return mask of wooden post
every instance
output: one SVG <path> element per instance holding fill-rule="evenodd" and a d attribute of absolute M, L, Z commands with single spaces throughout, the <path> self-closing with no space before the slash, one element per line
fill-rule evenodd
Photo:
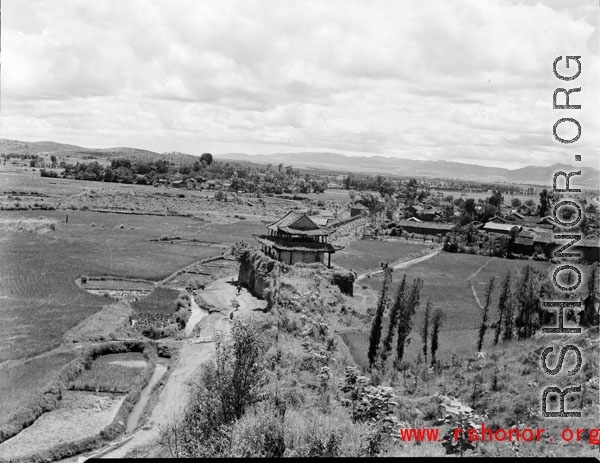
<path fill-rule="evenodd" d="M 332 267 L 331 266 L 331 253 L 328 253 L 328 268 Z"/>

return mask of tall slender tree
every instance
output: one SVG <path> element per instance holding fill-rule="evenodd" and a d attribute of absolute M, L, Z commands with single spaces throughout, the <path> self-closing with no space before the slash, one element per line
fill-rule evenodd
<path fill-rule="evenodd" d="M 540 319 L 539 315 L 540 309 L 540 293 L 542 289 L 541 278 L 528 264 L 523 270 L 523 274 L 520 280 L 518 281 L 516 298 L 518 307 L 518 312 L 515 321 L 517 332 L 519 338 L 530 338 L 540 326 Z"/>
<path fill-rule="evenodd" d="M 494 340 L 494 345 L 497 345 L 499 340 L 503 324 L 505 328 L 504 335 L 504 340 L 509 340 L 512 338 L 513 316 L 514 318 L 512 307 L 511 278 L 511 274 L 509 270 L 503 279 L 501 292 L 498 303 L 498 319 L 496 324 Z M 509 336 L 507 339 L 507 332 Z"/>
<path fill-rule="evenodd" d="M 373 321 L 369 341 L 369 348 L 368 352 L 369 366 L 372 367 L 376 360 L 381 336 L 383 317 L 388 304 L 388 292 L 392 277 L 392 268 L 386 263 L 382 264 L 384 277 L 382 287 L 375 315 Z"/>
<path fill-rule="evenodd" d="M 413 280 L 409 294 L 406 302 L 403 306 L 399 316 L 398 333 L 396 351 L 396 363 L 398 367 L 403 359 L 405 346 L 408 345 L 410 332 L 412 328 L 413 316 L 415 313 L 420 302 L 420 292 L 423 282 L 419 277 L 418 279 Z"/>
<path fill-rule="evenodd" d="M 485 291 L 485 303 L 483 309 L 482 318 L 482 322 L 480 326 L 477 347 L 479 353 L 483 346 L 484 337 L 488 327 L 487 322 L 488 320 L 489 308 L 491 301 L 491 297 L 495 284 L 495 277 L 492 277 L 486 286 Z"/>
<path fill-rule="evenodd" d="M 428 335 L 431 312 L 432 308 L 432 304 L 430 299 L 428 299 L 425 310 L 423 319 L 423 323 L 421 333 L 421 338 L 423 343 L 422 350 L 424 358 L 425 363 L 427 363 L 428 347 L 427 349 L 428 343 Z"/>
<path fill-rule="evenodd" d="M 504 306 L 504 330 L 502 338 L 503 342 L 507 342 L 513 340 L 513 334 L 515 322 L 515 304 L 514 297 L 511 290 L 510 285 L 510 280 L 507 283 L 506 295 L 504 297 L 502 302 Z M 501 296 L 501 298 L 504 293 L 504 288 Z"/>
<path fill-rule="evenodd" d="M 395 300 L 390 312 L 389 321 L 386 337 L 384 338 L 383 345 L 381 352 L 381 356 L 382 362 L 385 362 L 391 350 L 391 346 L 399 319 L 403 306 L 406 302 L 406 275 L 403 275 L 403 277 L 396 293 Z"/>
<path fill-rule="evenodd" d="M 444 316 L 444 314 L 442 310 L 438 308 L 434 313 L 432 319 L 431 347 L 431 365 L 434 366 L 436 361 L 436 354 L 439 347 L 439 334 Z"/>
<path fill-rule="evenodd" d="M 598 290 L 598 279 L 597 266 L 595 266 L 592 271 L 589 278 L 587 287 L 588 293 L 584 301 L 584 308 L 580 315 L 580 326 L 597 326 L 599 322 L 599 316 L 597 308 L 597 304 L 599 299 Z"/>

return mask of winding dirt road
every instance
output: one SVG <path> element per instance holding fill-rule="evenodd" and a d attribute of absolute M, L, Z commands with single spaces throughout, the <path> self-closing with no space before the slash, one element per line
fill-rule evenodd
<path fill-rule="evenodd" d="M 215 311 L 211 313 L 192 302 L 192 314 L 185 331 L 188 336 L 194 332 L 194 328 L 197 323 L 200 329 L 200 336 L 178 341 L 180 351 L 178 359 L 160 392 L 159 398 L 151 413 L 149 420 L 142 428 L 122 438 L 101 450 L 90 455 L 75 457 L 71 461 L 80 463 L 90 458 L 122 458 L 133 452 L 135 456 L 142 457 L 150 456 L 160 437 L 160 426 L 168 424 L 183 410 L 190 398 L 192 389 L 191 385 L 202 364 L 209 359 L 214 350 L 213 336 L 219 332 L 228 337 L 231 323 L 229 315 L 233 310 L 232 300 L 237 299 L 239 307 L 236 313 L 246 313 L 263 309 L 267 303 L 256 298 L 242 287 L 240 294 L 236 295 L 236 285 L 231 282 L 236 278 L 231 276 L 212 282 L 199 296 L 202 305 L 207 304 L 213 307 Z"/>

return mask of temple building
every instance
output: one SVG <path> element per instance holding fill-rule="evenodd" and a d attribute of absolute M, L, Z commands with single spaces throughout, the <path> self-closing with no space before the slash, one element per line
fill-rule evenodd
<path fill-rule="evenodd" d="M 304 213 L 291 211 L 280 219 L 267 227 L 268 235 L 254 235 L 255 239 L 261 244 L 262 253 L 287 264 L 304 263 L 314 263 L 319 262 L 331 267 L 331 253 L 344 248 L 327 243 L 327 238 L 334 230 L 319 226 L 308 216 Z"/>

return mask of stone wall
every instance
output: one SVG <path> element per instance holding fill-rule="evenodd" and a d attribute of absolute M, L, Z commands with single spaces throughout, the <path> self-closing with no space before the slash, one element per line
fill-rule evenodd
<path fill-rule="evenodd" d="M 353 241 L 360 240 L 362 237 L 364 231 L 369 222 L 369 216 L 357 216 L 357 217 L 349 219 L 338 225 L 333 225 L 336 229 L 334 233 L 330 235 L 329 242 L 334 245 L 347 246 Z"/>
<path fill-rule="evenodd" d="M 267 311 L 271 309 L 272 305 L 276 303 L 280 294 L 278 276 L 284 274 L 293 279 L 305 279 L 313 277 L 318 273 L 333 285 L 338 286 L 341 292 L 349 296 L 353 296 L 353 286 L 356 276 L 351 272 L 340 267 L 329 269 L 320 264 L 299 264 L 290 266 L 272 259 L 256 249 L 248 249 L 240 257 L 240 263 L 238 281 L 250 290 L 254 296 L 268 301 Z"/>
<path fill-rule="evenodd" d="M 245 251 L 240 257 L 240 264 L 238 280 L 242 285 L 246 287 L 257 297 L 263 299 L 267 299 L 268 295 L 276 285 L 276 280 L 275 276 L 279 271 L 279 267 L 283 264 L 269 257 L 257 250 L 250 249 Z"/>

